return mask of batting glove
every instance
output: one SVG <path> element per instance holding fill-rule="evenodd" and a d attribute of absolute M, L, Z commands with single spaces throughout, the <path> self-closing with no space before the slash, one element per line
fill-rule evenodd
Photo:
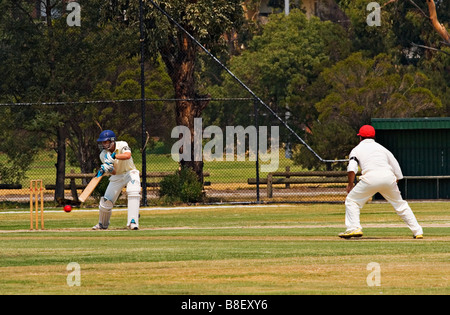
<path fill-rule="evenodd" d="M 103 171 L 103 175 L 105 173 L 112 173 L 114 169 L 114 168 L 113 164 L 105 163 L 101 165 L 101 170 Z"/>
<path fill-rule="evenodd" d="M 115 160 L 116 153 L 115 152 L 112 154 L 109 152 L 108 151 L 105 155 L 105 163 L 109 164 L 113 164 Z"/>

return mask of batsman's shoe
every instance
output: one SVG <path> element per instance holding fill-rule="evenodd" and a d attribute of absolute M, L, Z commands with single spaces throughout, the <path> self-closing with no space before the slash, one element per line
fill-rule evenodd
<path fill-rule="evenodd" d="M 131 230 L 138 230 L 139 228 L 134 219 L 132 219 L 130 223 L 129 228 Z"/>
<path fill-rule="evenodd" d="M 423 237 L 424 239 L 423 234 L 419 234 L 421 235 L 416 235 L 412 237 L 415 239 L 423 239 Z"/>
<path fill-rule="evenodd" d="M 96 224 L 96 225 L 92 227 L 92 230 L 106 230 L 107 228 L 108 227 L 104 227 L 101 223 L 100 223 Z"/>
<path fill-rule="evenodd" d="M 346 238 L 346 239 L 354 237 L 362 237 L 363 235 L 362 229 L 354 229 L 352 230 L 347 230 L 344 232 L 337 235 L 341 238 Z"/>

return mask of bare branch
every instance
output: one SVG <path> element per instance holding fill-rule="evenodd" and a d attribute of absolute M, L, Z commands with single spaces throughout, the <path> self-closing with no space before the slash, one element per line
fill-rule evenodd
<path fill-rule="evenodd" d="M 431 18 L 416 4 L 413 0 L 408 0 L 411 4 L 415 6 L 422 14 L 423 15 L 427 18 Z M 392 3 L 399 1 L 397 0 L 390 0 L 384 4 L 381 8 L 383 8 L 388 5 Z"/>
<path fill-rule="evenodd" d="M 383 8 L 388 5 L 392 3 L 397 2 L 397 0 L 390 0 L 382 6 L 380 7 Z"/>
<path fill-rule="evenodd" d="M 426 49 L 436 51 L 441 52 L 450 56 L 450 53 L 448 53 L 445 51 L 437 48 L 421 45 L 413 43 L 411 43 L 413 46 Z"/>
<path fill-rule="evenodd" d="M 437 32 L 445 41 L 445 42 L 450 43 L 450 35 L 449 33 L 443 24 L 439 23 L 439 21 L 437 17 L 436 8 L 434 1 L 435 0 L 426 0 L 427 2 L 430 14 L 430 19 L 433 26 Z"/>
<path fill-rule="evenodd" d="M 429 16 L 412 0 L 409 0 L 409 2 L 413 4 L 422 14 L 424 16 L 429 19 L 431 17 Z"/>
<path fill-rule="evenodd" d="M 412 0 L 407 0 L 416 7 L 421 13 L 423 15 L 428 19 L 429 19 L 433 27 L 440 36 L 445 40 L 444 44 L 448 46 L 450 43 L 450 35 L 445 26 L 439 22 L 437 15 L 436 8 L 434 0 L 426 0 L 428 7 L 429 11 L 429 15 L 428 15 Z M 382 8 L 390 4 L 399 1 L 397 0 L 389 0 L 389 1 L 385 3 L 382 7 Z"/>

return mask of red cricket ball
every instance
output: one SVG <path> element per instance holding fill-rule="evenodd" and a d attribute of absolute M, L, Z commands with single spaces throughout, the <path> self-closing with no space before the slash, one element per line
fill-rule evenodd
<path fill-rule="evenodd" d="M 64 211 L 67 212 L 71 212 L 72 208 L 70 205 L 66 205 L 64 208 Z"/>

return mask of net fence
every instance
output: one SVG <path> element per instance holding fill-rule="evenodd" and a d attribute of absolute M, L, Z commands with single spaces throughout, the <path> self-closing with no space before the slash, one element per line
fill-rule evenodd
<path fill-rule="evenodd" d="M 142 205 L 161 204 L 161 181 L 180 171 L 180 160 L 192 159 L 202 164 L 202 203 L 258 202 L 343 202 L 345 198 L 346 175 L 337 164 L 345 162 L 323 160 L 307 144 L 308 130 L 280 99 L 269 96 L 263 88 L 255 92 L 248 87 L 257 78 L 247 71 L 245 65 L 239 68 L 246 78 L 239 78 L 152 0 L 144 4 L 146 13 L 151 12 L 151 20 L 140 21 L 139 28 L 128 27 L 117 29 L 97 26 L 98 12 L 103 12 L 100 2 L 72 1 L 71 12 L 64 1 L 55 3 L 52 10 L 48 9 L 53 1 L 18 2 L 17 6 L 5 7 L 5 23 L 0 27 L 4 65 L 13 63 L 11 68 L 5 67 L 5 83 L 0 91 L 0 204 L 12 207 L 29 202 L 30 180 L 43 179 L 45 201 L 50 204 L 78 203 L 77 198 L 101 164 L 96 140 L 101 130 L 112 129 L 120 141 L 126 141 L 132 150 L 133 160 L 142 177 Z M 170 26 L 179 31 L 178 36 L 195 49 L 177 53 L 180 60 L 190 53 L 193 61 L 192 94 L 188 97 L 178 98 L 182 85 L 174 82 L 182 74 L 162 53 L 149 55 L 149 42 L 159 33 L 147 25 L 165 19 L 164 27 Z M 312 172 L 295 163 L 293 153 L 299 145 L 307 147 L 307 151 L 323 162 L 323 170 Z M 236 34 L 231 33 L 224 36 L 228 50 L 217 50 L 224 60 L 232 59 Z M 84 205 L 97 205 L 106 178 Z M 183 106 L 196 104 L 202 109 L 188 116 L 182 112 Z M 120 13 L 124 23 L 139 11 L 127 10 Z M 19 24 L 28 36 L 18 36 Z M 125 190 L 118 202 L 126 198 Z M 105 46 L 98 49 L 98 41 Z M 182 129 L 189 124 L 190 130 Z"/>
<path fill-rule="evenodd" d="M 43 179 L 45 201 L 51 203 L 75 203 L 79 195 L 101 164 L 96 140 L 100 131 L 99 125 L 103 119 L 113 125 L 119 141 L 125 141 L 130 145 L 134 162 L 137 168 L 146 175 L 143 205 L 160 204 L 159 184 L 166 176 L 174 174 L 179 170 L 180 148 L 190 135 L 180 133 L 175 122 L 175 99 L 150 100 L 146 99 L 146 127 L 141 129 L 141 100 L 121 100 L 38 104 L 26 103 L 0 106 L 0 114 L 4 123 L 2 127 L 2 149 L 0 155 L 2 166 L 0 184 L 0 202 L 8 205 L 28 202 L 30 180 Z M 296 164 L 292 158 L 292 141 L 281 125 L 275 121 L 267 122 L 268 114 L 261 110 L 256 111 L 259 119 L 255 119 L 255 100 L 250 98 L 210 99 L 208 112 L 226 112 L 228 108 L 238 108 L 241 113 L 246 111 L 247 124 L 233 123 L 232 117 L 226 126 L 214 125 L 214 117 L 206 115 L 196 119 L 195 128 L 200 131 L 197 147 L 200 151 L 203 164 L 204 183 L 203 188 L 204 197 L 201 202 L 208 203 L 253 202 L 342 202 L 345 197 L 345 174 L 341 172 L 311 172 Z M 57 197 L 57 171 L 64 163 L 64 192 L 63 199 Z M 94 192 L 85 205 L 96 204 L 100 195 Z M 58 143 L 58 137 L 62 137 L 64 146 Z M 62 126 L 58 129 L 58 122 L 63 122 Z"/>

